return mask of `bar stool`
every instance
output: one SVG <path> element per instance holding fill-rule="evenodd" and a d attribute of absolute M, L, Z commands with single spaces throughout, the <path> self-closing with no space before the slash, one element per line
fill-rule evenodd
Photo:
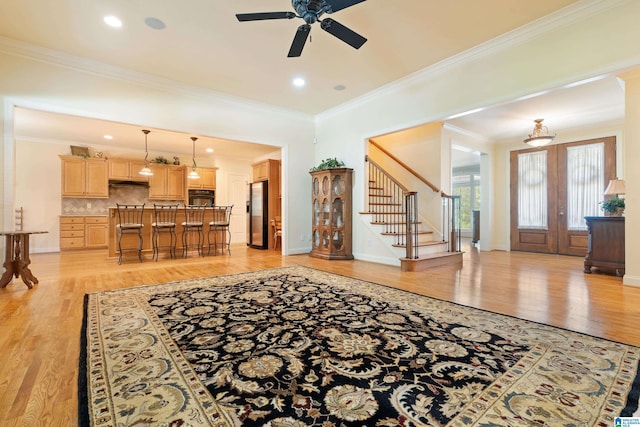
<path fill-rule="evenodd" d="M 202 248 L 204 243 L 203 224 L 204 226 L 204 217 L 206 206 L 185 205 L 184 209 L 185 215 L 185 221 L 181 223 L 183 228 L 182 233 L 183 257 L 186 257 L 189 247 L 196 247 L 200 256 L 204 256 Z M 192 234 L 197 236 L 197 244 L 189 244 L 189 235 Z"/>
<path fill-rule="evenodd" d="M 231 212 L 232 212 L 233 205 L 229 206 L 213 206 L 213 218 L 211 222 L 209 222 L 209 228 L 207 236 L 208 246 L 208 255 L 210 252 L 212 244 L 214 247 L 214 254 L 218 255 L 218 241 L 217 243 L 218 236 L 220 233 L 222 250 L 224 253 L 225 245 L 225 240 L 228 253 L 230 254 L 230 246 L 231 234 L 229 228 Z M 211 233 L 213 233 L 213 244 L 211 241 Z M 225 233 L 228 233 L 228 241 L 226 238 Z"/>
<path fill-rule="evenodd" d="M 160 249 L 169 249 L 170 258 L 175 258 L 175 252 L 177 237 L 175 232 L 176 224 L 176 217 L 179 204 L 168 204 L 166 205 L 154 203 L 153 218 L 153 223 L 151 224 L 153 232 L 152 245 L 153 243 L 153 257 L 157 262 Z M 169 245 L 160 245 L 160 234 L 169 234 Z"/>
<path fill-rule="evenodd" d="M 116 225 L 117 235 L 117 239 L 119 255 L 118 264 L 122 263 L 123 252 L 132 251 L 137 251 L 139 260 L 142 263 L 142 252 L 143 240 L 142 231 L 143 227 L 142 218 L 145 204 L 140 205 L 120 204 L 116 203 L 118 219 L 118 224 Z M 121 244 L 122 236 L 128 234 L 137 234 L 139 242 L 138 244 L 138 248 L 127 248 L 123 249 Z"/>

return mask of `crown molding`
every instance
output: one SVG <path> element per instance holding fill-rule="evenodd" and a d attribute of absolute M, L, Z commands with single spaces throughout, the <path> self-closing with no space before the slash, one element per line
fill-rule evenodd
<path fill-rule="evenodd" d="M 281 114 L 308 119 L 314 119 L 312 115 L 289 109 L 274 106 L 269 104 L 257 102 L 202 87 L 185 84 L 177 81 L 112 65 L 98 61 L 73 55 L 60 51 L 31 44 L 18 40 L 0 36 L 0 52 L 10 55 L 57 66 L 101 77 L 120 81 L 170 93 L 199 99 L 206 102 L 221 101 L 236 107 L 258 110 L 263 113 L 267 111 L 277 114 Z"/>
<path fill-rule="evenodd" d="M 321 113 L 316 116 L 317 121 L 345 112 L 379 97 L 395 92 L 405 91 L 418 82 L 431 79 L 437 76 L 447 73 L 460 66 L 495 54 L 510 48 L 516 47 L 536 39 L 550 31 L 555 30 L 600 14 L 606 11 L 635 0 L 582 0 L 561 9 L 487 41 L 460 53 L 447 58 L 430 66 L 390 83 Z"/>

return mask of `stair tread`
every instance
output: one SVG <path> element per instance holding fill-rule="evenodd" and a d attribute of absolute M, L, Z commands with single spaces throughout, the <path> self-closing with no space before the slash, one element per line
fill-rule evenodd
<path fill-rule="evenodd" d="M 360 214 L 379 215 L 405 215 L 405 213 L 403 212 L 385 212 L 365 211 L 361 211 Z"/>
<path fill-rule="evenodd" d="M 377 221 L 372 221 L 371 224 L 376 225 L 406 225 L 406 221 L 398 222 L 381 221 L 375 222 Z M 413 222 L 414 225 L 421 224 L 422 222 L 418 221 L 420 222 Z"/>
<path fill-rule="evenodd" d="M 390 236 L 394 236 L 403 235 L 406 233 L 388 232 L 382 232 L 381 235 Z M 433 231 L 417 231 L 416 233 L 419 235 L 433 234 Z"/>
<path fill-rule="evenodd" d="M 463 253 L 464 252 L 454 252 L 442 251 L 444 252 L 439 252 L 427 254 L 420 255 L 419 257 L 415 259 L 410 259 L 413 260 L 425 260 L 439 258 L 455 256 L 457 256 Z M 407 258 L 406 258 L 402 258 L 400 259 L 407 260 Z"/>
<path fill-rule="evenodd" d="M 446 242 L 438 241 L 430 241 L 426 242 L 419 242 L 413 246 L 417 247 L 421 247 L 434 246 L 444 244 L 446 244 Z M 407 244 L 393 244 L 392 246 L 394 247 L 401 248 L 405 248 Z"/>

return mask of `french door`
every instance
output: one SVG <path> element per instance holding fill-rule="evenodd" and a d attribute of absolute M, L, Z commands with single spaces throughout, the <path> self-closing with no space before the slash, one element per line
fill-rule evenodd
<path fill-rule="evenodd" d="M 610 179 L 615 179 L 615 137 L 608 137 L 515 151 L 510 153 L 510 176 L 511 232 L 511 250 L 585 256 L 587 248 L 587 233 L 584 217 L 602 215 L 598 204 L 603 198 L 603 193 Z"/>

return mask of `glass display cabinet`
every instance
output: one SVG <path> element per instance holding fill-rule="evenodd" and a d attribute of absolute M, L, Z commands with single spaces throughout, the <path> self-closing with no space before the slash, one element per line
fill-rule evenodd
<path fill-rule="evenodd" d="M 312 249 L 310 256 L 326 259 L 353 259 L 352 250 L 352 179 L 353 169 L 347 168 L 334 168 L 310 172 L 312 179 Z"/>

